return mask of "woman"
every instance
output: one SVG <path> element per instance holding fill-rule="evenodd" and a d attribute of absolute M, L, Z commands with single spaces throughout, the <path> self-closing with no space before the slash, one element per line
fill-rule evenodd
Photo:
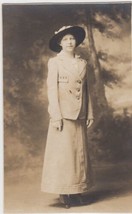
<path fill-rule="evenodd" d="M 55 57 L 49 59 L 48 66 L 48 74 L 47 83 L 49 107 L 48 109 L 50 117 L 50 121 L 49 125 L 43 170 L 41 190 L 45 192 L 60 194 L 60 199 L 65 205 L 65 207 L 69 208 L 71 204 L 71 200 L 75 197 L 79 198 L 80 203 L 82 202 L 81 197 L 81 193 L 87 192 L 91 185 L 91 172 L 87 146 L 87 127 L 90 127 L 93 122 L 93 114 L 88 87 L 87 62 L 75 54 L 75 48 L 81 44 L 85 37 L 85 32 L 83 28 L 78 26 L 64 26 L 50 39 L 49 46 L 51 50 L 58 53 Z"/>

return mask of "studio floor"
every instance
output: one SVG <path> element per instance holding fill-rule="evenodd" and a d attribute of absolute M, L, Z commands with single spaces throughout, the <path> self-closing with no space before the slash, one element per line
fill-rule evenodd
<path fill-rule="evenodd" d="M 92 203 L 81 206 L 75 206 L 68 209 L 61 207 L 58 199 L 58 195 L 50 194 L 41 192 L 40 189 L 41 173 L 41 169 L 38 169 L 38 173 L 32 174 L 32 171 L 29 172 L 30 176 L 26 176 L 24 175 L 18 178 L 18 177 L 12 176 L 8 173 L 5 180 L 5 190 L 4 203 L 5 207 L 4 210 L 6 214 L 11 213 L 17 214 L 20 213 L 81 213 L 106 213 L 110 212 L 119 213 L 132 213 L 132 165 L 129 161 L 129 163 L 121 163 L 108 165 L 106 164 L 99 167 L 94 167 L 95 186 L 93 187 L 85 197 L 88 197 L 92 199 Z"/>

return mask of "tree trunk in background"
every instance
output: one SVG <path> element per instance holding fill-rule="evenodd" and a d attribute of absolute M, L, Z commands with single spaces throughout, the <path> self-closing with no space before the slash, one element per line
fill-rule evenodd
<path fill-rule="evenodd" d="M 104 114 L 107 113 L 108 107 L 107 99 L 106 98 L 105 94 L 105 90 L 101 75 L 101 68 L 100 63 L 98 58 L 97 53 L 95 46 L 93 34 L 92 27 L 91 16 L 92 18 L 92 10 L 91 10 L 88 12 L 85 11 L 86 17 L 86 23 L 88 38 L 89 42 L 90 60 L 90 66 L 92 71 L 90 71 L 93 77 L 92 78 L 91 90 L 94 106 L 95 114 L 98 118 L 99 117 Z"/>

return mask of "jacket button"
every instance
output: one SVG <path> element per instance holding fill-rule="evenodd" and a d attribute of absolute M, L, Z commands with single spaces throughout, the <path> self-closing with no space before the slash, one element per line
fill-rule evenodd
<path fill-rule="evenodd" d="M 77 80 L 78 83 L 81 83 L 81 80 Z"/>
<path fill-rule="evenodd" d="M 80 92 L 80 89 L 77 89 L 78 92 Z"/>
<path fill-rule="evenodd" d="M 81 98 L 77 96 L 76 98 L 79 100 Z"/>

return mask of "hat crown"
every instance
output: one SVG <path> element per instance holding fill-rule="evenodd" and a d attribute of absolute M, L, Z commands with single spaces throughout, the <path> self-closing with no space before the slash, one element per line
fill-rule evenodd
<path fill-rule="evenodd" d="M 65 26 L 61 27 L 58 31 L 55 31 L 55 35 L 56 34 L 64 30 L 72 27 L 73 26 Z"/>

